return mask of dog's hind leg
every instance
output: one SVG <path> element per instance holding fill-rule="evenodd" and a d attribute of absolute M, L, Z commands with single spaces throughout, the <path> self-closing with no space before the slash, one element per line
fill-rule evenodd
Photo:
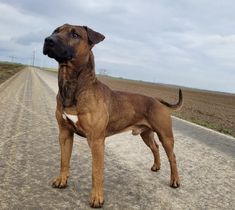
<path fill-rule="evenodd" d="M 159 138 L 159 139 L 163 146 L 168 158 L 170 166 L 171 171 L 170 186 L 174 188 L 176 188 L 180 186 L 179 176 L 178 173 L 176 159 L 173 149 L 174 149 L 174 140 L 172 128 L 172 122 L 169 110 L 164 107 L 158 106 L 160 105 L 156 103 L 152 108 L 149 117 L 149 122 L 154 131 L 156 132 Z"/>
<path fill-rule="evenodd" d="M 154 163 L 152 167 L 151 168 L 152 171 L 158 171 L 160 168 L 160 160 L 159 147 L 154 138 L 154 133 L 153 131 L 149 129 L 149 130 L 144 131 L 140 134 L 142 138 L 145 143 L 151 150 L 153 154 L 154 158 Z"/>
<path fill-rule="evenodd" d="M 180 182 L 177 167 L 176 158 L 173 150 L 174 148 L 174 139 L 172 131 L 170 132 L 164 133 L 164 130 L 161 130 L 158 134 L 159 139 L 161 142 L 164 148 L 168 158 L 170 165 L 171 173 L 170 186 L 174 188 L 176 188 L 180 186 Z"/>

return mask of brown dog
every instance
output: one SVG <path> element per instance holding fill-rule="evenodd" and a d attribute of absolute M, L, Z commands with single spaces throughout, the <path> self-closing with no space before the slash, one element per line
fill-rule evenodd
<path fill-rule="evenodd" d="M 91 50 L 93 46 L 106 38 L 101 34 L 85 26 L 76 26 L 65 24 L 54 31 L 50 36 L 45 39 L 43 53 L 56 60 L 59 64 L 58 82 L 59 88 L 57 99 L 56 117 L 59 125 L 59 139 L 61 150 L 61 167 L 59 176 L 53 181 L 53 187 L 61 188 L 66 187 L 69 174 L 70 160 L 73 143 L 73 135 L 76 133 L 81 136 L 86 137 L 92 153 L 92 187 L 90 199 L 90 205 L 93 207 L 100 207 L 104 204 L 103 181 L 104 157 L 104 145 L 105 137 L 131 129 L 134 135 L 140 134 L 145 143 L 152 151 L 154 158 L 154 163 L 151 170 L 156 171 L 160 169 L 160 159 L 158 145 L 154 139 L 154 132 L 156 132 L 167 154 L 170 163 L 171 173 L 170 185 L 175 188 L 179 187 L 179 178 L 177 168 L 175 155 L 173 151 L 174 141 L 170 114 L 172 110 L 180 109 L 182 102 L 182 94 L 180 89 L 179 94 L 179 100 L 177 104 L 171 105 L 164 101 L 138 94 L 116 91 L 111 90 L 111 89 L 97 80 L 95 73 L 94 57 Z"/>

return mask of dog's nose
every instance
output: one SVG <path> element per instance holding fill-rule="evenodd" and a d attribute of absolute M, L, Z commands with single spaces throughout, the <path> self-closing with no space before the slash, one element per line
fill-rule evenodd
<path fill-rule="evenodd" d="M 45 44 L 47 44 L 47 45 L 52 47 L 53 45 L 54 47 L 55 42 L 53 38 L 52 37 L 48 37 L 46 38 L 45 39 Z"/>

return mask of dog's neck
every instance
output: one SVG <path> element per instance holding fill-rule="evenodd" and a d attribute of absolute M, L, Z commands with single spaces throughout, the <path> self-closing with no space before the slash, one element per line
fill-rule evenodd
<path fill-rule="evenodd" d="M 77 97 L 80 93 L 88 88 L 96 82 L 97 80 L 95 73 L 95 68 L 94 57 L 92 52 L 91 50 L 89 54 L 86 58 L 87 59 L 81 59 L 86 61 L 82 63 L 77 63 L 69 62 L 65 65 L 66 64 L 60 64 L 59 67 L 58 77 L 59 95 L 61 99 L 61 101 L 64 107 L 68 107 L 75 106 L 77 102 Z"/>

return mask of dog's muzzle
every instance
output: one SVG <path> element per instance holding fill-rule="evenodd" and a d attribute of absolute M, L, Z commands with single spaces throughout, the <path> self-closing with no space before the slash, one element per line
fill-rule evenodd
<path fill-rule="evenodd" d="M 48 57 L 53 58 L 59 63 L 68 61 L 72 59 L 74 54 L 74 50 L 72 47 L 65 44 L 60 41 L 55 35 L 50 35 L 52 36 L 47 37 L 44 42 L 43 53 L 44 55 L 48 55 Z"/>

